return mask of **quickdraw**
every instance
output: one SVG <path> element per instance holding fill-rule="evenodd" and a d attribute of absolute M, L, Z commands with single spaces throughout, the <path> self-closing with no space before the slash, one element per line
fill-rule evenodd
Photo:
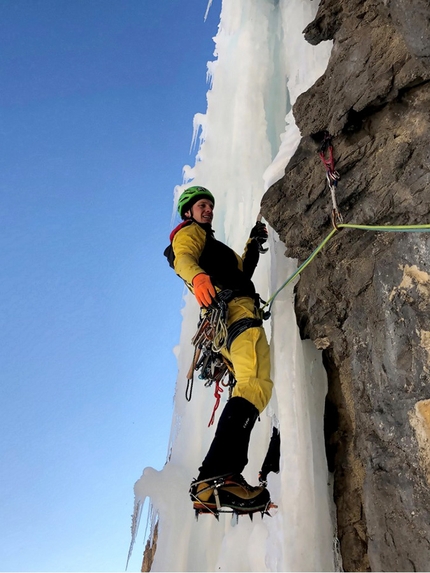
<path fill-rule="evenodd" d="M 335 170 L 335 166 L 332 142 L 332 136 L 327 132 L 326 132 L 322 143 L 319 149 L 319 155 L 326 169 L 326 176 L 331 195 L 333 208 L 332 211 L 332 225 L 337 229 L 337 225 L 343 223 L 343 219 L 337 205 L 336 196 L 336 190 L 338 182 L 340 178 L 339 172 Z"/>
<path fill-rule="evenodd" d="M 223 387 L 229 389 L 230 396 L 235 383 L 233 367 L 229 361 L 221 355 L 221 350 L 226 346 L 228 334 L 227 327 L 228 302 L 232 293 L 229 289 L 219 292 L 211 307 L 201 309 L 197 331 L 192 340 L 195 349 L 192 363 L 187 375 L 187 383 L 185 395 L 187 401 L 191 401 L 193 388 L 195 371 L 200 371 L 199 378 L 206 381 L 204 386 L 208 387 L 215 383 L 214 395 L 215 399 L 215 405 L 208 426 L 214 424 L 215 413 L 219 406 Z"/>

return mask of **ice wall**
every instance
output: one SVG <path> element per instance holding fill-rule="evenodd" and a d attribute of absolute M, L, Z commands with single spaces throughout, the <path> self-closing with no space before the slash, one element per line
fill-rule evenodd
<path fill-rule="evenodd" d="M 280 426 L 282 445 L 281 471 L 278 475 L 270 474 L 268 487 L 279 508 L 271 518 L 257 519 L 240 518 L 238 525 L 227 515 L 221 515 L 219 522 L 209 515 L 202 516 L 196 523 L 188 492 L 189 486 L 212 440 L 214 428 L 206 428 L 214 403 L 213 393 L 196 378 L 191 404 L 185 401 L 186 376 L 192 357 L 191 338 L 196 328 L 198 309 L 193 297 L 186 293 L 181 338 L 176 350 L 179 369 L 169 459 L 162 471 L 146 468 L 135 486 L 136 513 L 148 496 L 159 519 L 158 545 L 152 571 L 319 571 L 335 569 L 333 545 L 335 537 L 331 514 L 331 497 L 323 444 L 323 416 L 326 381 L 320 355 L 311 344 L 300 339 L 294 318 L 292 284 L 279 295 L 273 307 L 272 318 L 265 325 L 271 345 L 272 369 L 275 391 L 271 402 L 253 431 L 250 448 L 250 461 L 243 475 L 251 483 L 255 483 L 269 440 L 272 424 Z M 207 186 L 216 197 L 214 225 L 216 236 L 241 253 L 259 211 L 260 200 L 267 186 L 281 177 L 286 164 L 298 144 L 299 134 L 290 111 L 291 103 L 321 75 L 326 66 L 331 46 L 314 48 L 304 41 L 301 32 L 313 18 L 318 4 L 310 0 L 223 0 L 219 30 L 215 40 L 215 61 L 208 64 L 211 87 L 207 95 L 207 114 L 197 114 L 194 122 L 195 136 L 199 144 L 195 165 L 184 167 L 184 184 L 175 190 L 175 199 L 189 183 Z M 269 253 L 261 257 L 254 279 L 258 291 L 265 299 L 296 269 L 295 261 L 284 258 L 284 245 L 270 232 Z"/>

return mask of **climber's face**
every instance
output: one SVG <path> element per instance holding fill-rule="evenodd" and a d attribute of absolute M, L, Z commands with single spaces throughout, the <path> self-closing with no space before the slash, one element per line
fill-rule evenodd
<path fill-rule="evenodd" d="M 197 201 L 186 214 L 186 216 L 192 216 L 193 219 L 199 223 L 207 223 L 211 224 L 213 218 L 213 214 L 214 204 L 208 199 L 204 198 Z"/>

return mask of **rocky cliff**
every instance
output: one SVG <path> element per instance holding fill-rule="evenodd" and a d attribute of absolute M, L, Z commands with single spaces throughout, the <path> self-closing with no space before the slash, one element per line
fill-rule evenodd
<path fill-rule="evenodd" d="M 303 273 L 296 289 L 296 314 L 302 337 L 312 339 L 321 350 L 330 381 L 325 414 L 328 463 L 334 472 L 339 536 L 344 567 L 347 571 L 430 571 L 430 233 L 395 233 L 340 229 Z M 281 180 L 268 190 L 262 201 L 262 213 L 286 244 L 286 255 L 302 262 L 330 231 L 332 203 L 318 151 L 324 132 L 331 133 L 337 172 L 342 176 L 336 190 L 338 207 L 345 223 L 376 225 L 430 224 L 430 5 L 428 0 L 322 0 L 315 19 L 303 33 L 312 45 L 331 38 L 334 43 L 328 69 L 310 90 L 300 96 L 293 109 L 302 139 Z"/>

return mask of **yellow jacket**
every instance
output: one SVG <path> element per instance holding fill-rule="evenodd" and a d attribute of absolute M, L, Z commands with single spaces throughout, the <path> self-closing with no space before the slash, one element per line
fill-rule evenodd
<path fill-rule="evenodd" d="M 255 288 L 252 282 L 251 277 L 259 260 L 258 244 L 254 241 L 248 240 L 243 257 L 241 257 L 225 244 L 215 239 L 210 225 L 194 222 L 180 227 L 177 233 L 173 232 L 172 247 L 174 257 L 173 266 L 175 271 L 186 283 L 192 291 L 192 282 L 195 276 L 201 273 L 208 273 L 214 286 L 221 290 L 226 289 L 232 289 L 235 296 L 249 296 L 254 299 L 255 293 Z"/>
<path fill-rule="evenodd" d="M 256 241 L 248 240 L 243 257 L 239 256 L 231 249 L 213 237 L 213 232 L 209 224 L 200 224 L 196 222 L 183 222 L 171 233 L 171 243 L 164 253 L 176 272 L 193 292 L 192 281 L 196 275 L 203 272 L 209 274 L 212 282 L 217 289 L 233 289 L 233 298 L 228 304 L 229 309 L 227 323 L 228 328 L 244 319 L 256 319 L 255 308 L 255 289 L 251 279 L 254 270 L 259 258 L 258 245 Z M 244 398 L 253 404 L 262 413 L 271 396 L 273 383 L 270 378 L 270 352 L 264 330 L 261 326 L 249 328 L 238 335 L 231 344 L 230 349 L 224 347 L 220 352 L 232 363 L 236 382 L 232 395 Z"/>

